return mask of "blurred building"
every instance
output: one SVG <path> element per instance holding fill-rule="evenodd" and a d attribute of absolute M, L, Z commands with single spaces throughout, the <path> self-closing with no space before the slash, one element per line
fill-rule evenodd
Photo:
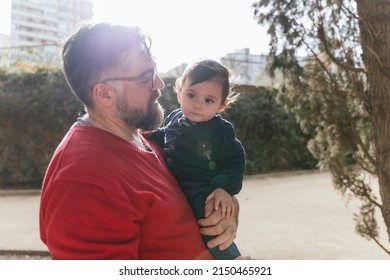
<path fill-rule="evenodd" d="M 60 61 L 59 51 L 62 43 L 69 35 L 73 33 L 81 22 L 91 20 L 93 16 L 93 4 L 91 0 L 11 0 L 11 30 L 8 48 L 2 48 L 0 55 L 0 63 L 5 63 L 6 60 L 10 67 L 16 64 L 37 65 L 35 64 L 52 65 L 58 65 Z M 7 59 L 1 59 L 1 57 L 7 57 Z"/>
<path fill-rule="evenodd" d="M 282 78 L 281 72 L 276 71 L 274 78 L 271 78 L 267 71 L 267 55 L 257 55 L 251 54 L 248 48 L 243 49 L 239 49 L 222 57 L 219 62 L 233 70 L 236 76 L 233 83 L 241 86 L 258 87 L 260 86 L 265 87 L 278 87 Z M 165 73 L 162 73 L 162 77 L 166 79 L 174 79 L 181 76 L 187 64 L 181 64 Z"/>
<path fill-rule="evenodd" d="M 18 46 L 47 45 L 49 44 L 58 45 L 73 32 L 78 24 L 82 21 L 87 20 L 91 20 L 93 15 L 93 3 L 89 0 L 12 0 L 11 11 L 11 28 L 10 47 Z"/>
<path fill-rule="evenodd" d="M 227 54 L 221 58 L 220 62 L 224 65 L 230 68 L 234 71 L 237 76 L 235 83 L 241 85 L 272 87 L 278 86 L 281 79 L 281 74 L 277 71 L 274 78 L 271 78 L 267 71 L 267 55 L 259 55 L 251 54 L 249 48 L 245 48 L 243 49 L 239 49 Z"/>
<path fill-rule="evenodd" d="M 9 47 L 9 41 L 10 37 L 9 35 L 1 34 L 0 35 L 0 48 L 4 48 Z"/>

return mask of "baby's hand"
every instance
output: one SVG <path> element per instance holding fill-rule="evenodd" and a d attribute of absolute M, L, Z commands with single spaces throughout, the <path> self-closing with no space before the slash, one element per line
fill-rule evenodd
<path fill-rule="evenodd" d="M 219 210 L 219 205 L 221 205 L 221 213 L 223 218 L 227 218 L 232 217 L 233 213 L 233 206 L 234 208 L 233 201 L 231 195 L 222 189 L 218 188 L 212 192 L 206 199 L 206 203 L 214 198 L 214 202 L 215 210 Z"/>

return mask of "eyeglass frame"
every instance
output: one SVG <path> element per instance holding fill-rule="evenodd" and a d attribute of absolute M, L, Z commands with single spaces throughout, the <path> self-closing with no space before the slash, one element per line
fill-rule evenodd
<path fill-rule="evenodd" d="M 141 75 L 134 77 L 112 77 L 104 79 L 98 82 L 99 83 L 104 83 L 108 81 L 122 81 L 120 80 L 127 81 L 138 81 L 145 82 L 145 84 L 149 83 L 151 80 L 152 86 L 153 87 L 154 86 L 154 82 L 156 79 L 158 75 L 156 68 L 153 68 L 153 70 L 148 70 L 141 74 Z M 149 77 L 147 76 L 150 75 Z"/>

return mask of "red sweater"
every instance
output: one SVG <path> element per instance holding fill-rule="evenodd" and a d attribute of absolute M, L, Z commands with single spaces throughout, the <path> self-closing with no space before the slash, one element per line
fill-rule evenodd
<path fill-rule="evenodd" d="M 57 149 L 48 167 L 43 184 L 40 209 L 40 227 L 41 239 L 47 246 L 54 259 L 212 259 L 201 239 L 193 214 L 175 180 L 165 165 L 161 153 L 153 143 L 148 144 L 154 150 L 150 152 L 139 149 L 120 138 L 103 130 L 94 127 L 74 125 L 69 131 Z"/>

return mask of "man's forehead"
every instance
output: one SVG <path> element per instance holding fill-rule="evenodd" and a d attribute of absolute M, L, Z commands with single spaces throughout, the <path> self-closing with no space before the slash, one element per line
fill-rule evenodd
<path fill-rule="evenodd" d="M 150 69 L 154 69 L 155 67 L 155 62 L 151 56 L 150 53 L 145 53 L 142 49 L 138 48 L 139 49 L 134 49 L 129 52 L 125 53 L 122 58 L 120 64 L 119 62 L 118 68 L 122 69 L 122 70 L 127 72 L 130 71 L 134 72 L 135 71 L 141 72 L 146 71 Z"/>

